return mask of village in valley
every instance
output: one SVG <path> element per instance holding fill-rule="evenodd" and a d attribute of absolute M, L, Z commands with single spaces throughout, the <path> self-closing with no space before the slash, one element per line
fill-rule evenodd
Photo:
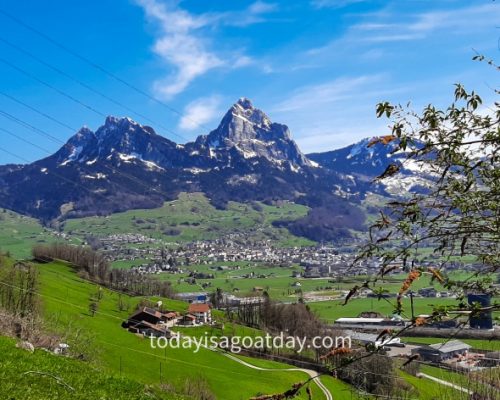
<path fill-rule="evenodd" d="M 376 274 L 380 267 L 379 260 L 367 261 L 353 266 L 354 256 L 346 247 L 327 245 L 287 248 L 274 246 L 269 242 L 246 244 L 240 240 L 224 239 L 186 243 L 176 246 L 140 246 L 155 240 L 144 236 L 130 234 L 113 236 L 101 239 L 104 254 L 112 261 L 132 261 L 128 268 L 140 274 L 171 277 L 172 283 L 182 283 L 191 290 L 179 291 L 175 297 L 187 303 L 185 312 L 165 310 L 161 305 L 139 308 L 123 325 L 129 332 L 146 337 L 164 337 L 168 339 L 190 333 L 183 328 L 202 326 L 210 327 L 219 325 L 211 310 L 216 309 L 227 312 L 262 306 L 272 278 L 278 270 L 281 277 L 288 276 L 289 280 L 287 293 L 294 299 L 302 299 L 311 304 L 332 301 L 342 301 L 349 293 L 349 288 L 364 277 Z M 341 331 L 359 345 L 381 347 L 389 357 L 416 357 L 420 360 L 435 366 L 454 370 L 475 371 L 497 366 L 500 361 L 498 351 L 489 351 L 478 349 L 457 337 L 452 340 L 438 339 L 450 336 L 480 340 L 498 340 L 492 313 L 486 314 L 469 322 L 463 327 L 461 320 L 455 317 L 427 323 L 424 327 L 414 328 L 415 336 L 384 340 L 383 330 L 403 329 L 411 325 L 411 318 L 375 311 L 374 302 L 380 301 L 381 296 L 366 288 L 356 292 L 354 299 L 364 299 L 367 309 L 356 315 L 346 314 L 326 324 L 325 329 L 330 332 Z M 455 299 L 458 294 L 432 286 L 419 287 L 404 297 L 411 300 L 411 310 L 413 318 L 430 318 L 430 315 L 420 313 L 413 309 L 413 302 L 421 299 L 438 300 Z M 405 274 L 402 262 L 395 262 L 391 265 L 395 271 L 388 276 L 389 282 L 401 282 Z M 457 263 L 449 268 L 448 273 L 471 273 L 477 268 L 473 263 L 465 265 Z M 487 307 L 492 300 L 487 296 L 469 294 L 468 299 L 470 303 L 479 302 Z M 241 292 L 236 286 L 245 279 L 261 283 Z M 231 284 L 231 290 L 219 290 L 217 286 L 223 279 Z M 397 294 L 386 292 L 382 297 L 387 300 L 394 300 Z M 434 338 L 432 342 L 419 343 L 425 337 Z M 133 263 L 134 259 L 150 260 L 141 264 Z M 217 288 L 219 298 L 214 305 L 214 293 Z M 307 284 L 318 282 L 319 288 Z M 370 308 L 366 301 L 371 299 Z M 266 275 L 266 269 L 273 272 Z M 218 281 L 213 286 L 210 281 Z"/>
<path fill-rule="evenodd" d="M 383 1 L 365 0 L 257 0 L 227 1 L 161 0 L 3 1 L 0 10 L 0 132 L 0 400 L 500 400 L 500 90 L 496 84 L 500 70 L 500 0 Z"/>

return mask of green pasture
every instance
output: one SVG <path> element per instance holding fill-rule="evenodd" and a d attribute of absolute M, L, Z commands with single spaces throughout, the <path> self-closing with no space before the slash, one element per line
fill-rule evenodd
<path fill-rule="evenodd" d="M 57 262 L 48 264 L 40 265 L 41 277 L 41 292 L 45 317 L 50 321 L 53 328 L 62 333 L 77 330 L 89 335 L 91 342 L 89 349 L 105 370 L 112 374 L 121 372 L 123 376 L 147 384 L 160 383 L 160 379 L 167 380 L 170 385 L 181 388 L 186 377 L 198 376 L 206 379 L 212 391 L 221 399 L 246 399 L 258 393 L 275 393 L 286 390 L 294 383 L 306 379 L 306 374 L 298 372 L 273 372 L 253 370 L 225 357 L 219 353 L 203 349 L 195 354 L 192 350 L 169 348 L 165 350 L 151 348 L 150 340 L 140 338 L 128 332 L 119 325 L 132 312 L 139 299 L 126 296 L 124 300 L 130 307 L 130 311 L 118 311 L 118 294 L 105 289 L 97 314 L 93 318 L 88 311 L 89 299 L 98 291 L 97 286 L 78 278 L 68 265 Z M 171 309 L 187 308 L 188 304 L 164 299 L 164 304 Z M 238 382 L 238 390 L 235 395 L 234 382 Z"/>
<path fill-rule="evenodd" d="M 229 233 L 252 231 L 251 235 L 252 239 L 259 240 L 270 239 L 283 246 L 295 246 L 310 245 L 314 243 L 306 239 L 293 236 L 285 229 L 272 227 L 272 222 L 276 220 L 294 220 L 306 215 L 308 211 L 307 207 L 292 203 L 284 203 L 279 206 L 271 206 L 259 203 L 255 208 L 250 204 L 230 202 L 226 210 L 219 210 L 212 206 L 209 201 L 202 193 L 181 193 L 177 200 L 166 202 L 161 208 L 132 210 L 103 217 L 90 217 L 75 219 L 70 219 L 64 222 L 64 231 L 72 235 L 83 237 L 89 233 L 96 236 L 104 236 L 123 233 L 135 233 L 162 240 L 162 242 L 184 242 L 214 239 Z"/>

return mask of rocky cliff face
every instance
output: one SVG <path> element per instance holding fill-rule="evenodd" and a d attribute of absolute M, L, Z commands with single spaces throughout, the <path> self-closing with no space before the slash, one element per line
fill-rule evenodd
<path fill-rule="evenodd" d="M 302 167 L 313 167 L 314 165 L 299 149 L 297 145 L 291 138 L 290 132 L 287 126 L 277 123 L 273 123 L 264 112 L 254 107 L 249 99 L 241 98 L 228 111 L 217 128 L 205 136 L 200 136 L 193 145 L 187 148 L 197 149 L 205 154 L 210 154 L 221 159 L 228 160 L 231 152 L 244 159 L 253 159 L 264 158 L 277 166 L 288 167 L 296 171 Z"/>
<path fill-rule="evenodd" d="M 142 125 L 128 118 L 109 117 L 95 132 L 86 127 L 81 128 L 67 143 L 51 156 L 27 165 L 12 165 L 0 167 L 0 206 L 47 221 L 56 218 L 66 218 L 90 215 L 102 215 L 134 208 L 148 208 L 161 206 L 164 201 L 175 199 L 180 192 L 204 192 L 217 207 L 225 207 L 228 201 L 242 201 L 257 200 L 267 202 L 287 200 L 305 204 L 315 210 L 302 226 L 294 228 L 318 240 L 318 232 L 326 232 L 329 238 L 341 229 L 345 232 L 353 228 L 348 221 L 355 221 L 358 229 L 362 224 L 358 205 L 367 191 L 385 191 L 384 185 L 372 185 L 372 178 L 382 171 L 395 156 L 391 155 L 388 148 L 368 147 L 364 141 L 347 148 L 320 154 L 304 155 L 293 140 L 286 125 L 272 122 L 264 112 L 254 107 L 250 100 L 241 98 L 227 111 L 217 128 L 189 143 L 177 144 L 155 133 L 153 128 Z M 357 218 L 339 218 L 340 214 L 351 215 Z M 334 229 L 326 226 L 331 222 Z"/>

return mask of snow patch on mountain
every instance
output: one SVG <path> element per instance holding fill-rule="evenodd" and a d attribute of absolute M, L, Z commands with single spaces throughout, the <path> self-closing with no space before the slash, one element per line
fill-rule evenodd
<path fill-rule="evenodd" d="M 194 167 L 192 168 L 184 168 L 183 170 L 187 172 L 189 172 L 196 175 L 199 174 L 203 173 L 207 173 L 211 171 L 212 169 L 209 168 L 205 169 L 203 169 Z"/>
<path fill-rule="evenodd" d="M 72 150 L 70 154 L 66 160 L 59 164 L 61 166 L 65 166 L 69 163 L 74 161 L 77 160 L 81 153 L 83 149 L 83 146 L 73 146 Z"/>
<path fill-rule="evenodd" d="M 96 175 L 83 175 L 84 178 L 89 179 L 105 179 L 107 176 L 105 174 L 101 173 L 97 173 Z"/>
<path fill-rule="evenodd" d="M 250 184 L 254 185 L 258 183 L 260 177 L 256 174 L 248 174 L 246 175 L 236 175 L 230 178 L 227 182 L 228 184 L 234 186 L 244 184 Z"/>

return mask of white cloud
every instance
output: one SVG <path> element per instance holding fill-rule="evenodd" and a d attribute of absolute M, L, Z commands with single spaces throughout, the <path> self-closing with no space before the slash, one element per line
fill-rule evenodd
<path fill-rule="evenodd" d="M 277 10 L 277 4 L 275 3 L 268 3 L 261 1 L 256 1 L 248 7 L 248 11 L 253 14 L 258 14 L 269 13 Z"/>
<path fill-rule="evenodd" d="M 313 7 L 321 9 L 322 8 L 342 8 L 350 5 L 353 4 L 366 2 L 368 0 L 312 0 L 311 3 Z"/>
<path fill-rule="evenodd" d="M 314 107 L 320 105 L 332 103 L 351 97 L 369 84 L 380 81 L 381 77 L 380 75 L 352 77 L 339 78 L 328 82 L 315 85 L 305 86 L 294 91 L 291 96 L 275 106 L 275 110 L 281 112 L 287 112 L 299 110 L 310 107 Z"/>
<path fill-rule="evenodd" d="M 314 85 L 304 86 L 292 92 L 291 96 L 278 103 L 271 112 L 273 120 L 285 122 L 290 128 L 296 141 L 304 152 L 325 151 L 344 146 L 366 137 L 385 134 L 388 130 L 386 120 L 376 118 L 375 111 L 376 104 L 381 101 L 391 100 L 402 93 L 406 94 L 413 88 L 405 87 L 389 87 L 389 76 L 378 74 L 349 77 L 344 77 Z"/>
<path fill-rule="evenodd" d="M 236 58 L 233 64 L 233 68 L 237 68 L 246 67 L 254 64 L 255 62 L 255 60 L 249 56 L 243 55 Z"/>
<path fill-rule="evenodd" d="M 153 47 L 153 51 L 168 64 L 174 67 L 175 71 L 164 78 L 157 80 L 153 85 L 155 92 L 162 98 L 169 99 L 182 92 L 197 78 L 214 69 L 226 66 L 241 67 L 250 65 L 252 61 L 250 57 L 239 54 L 231 54 L 223 56 L 210 49 L 210 44 L 206 30 L 202 32 L 203 28 L 212 28 L 218 25 L 228 25 L 242 27 L 265 21 L 263 15 L 277 10 L 276 4 L 257 1 L 244 10 L 219 13 L 209 13 L 194 15 L 179 7 L 177 2 L 172 1 L 164 2 L 157 0 L 136 0 L 137 4 L 143 8 L 148 19 L 158 25 L 160 29 L 160 33 Z"/>
<path fill-rule="evenodd" d="M 220 96 L 215 95 L 213 96 L 200 98 L 191 102 L 185 107 L 183 115 L 180 120 L 179 124 L 179 128 L 185 131 L 192 131 L 200 128 L 201 125 L 211 121 L 216 117 L 220 117 L 220 108 L 221 100 Z"/>
<path fill-rule="evenodd" d="M 160 36 L 156 41 L 153 48 L 154 52 L 169 64 L 173 65 L 176 70 L 173 74 L 154 83 L 154 88 L 157 94 L 164 98 L 170 98 L 181 92 L 196 78 L 217 67 L 224 65 L 224 61 L 215 54 L 209 51 L 205 41 L 194 32 L 208 23 L 209 19 L 205 16 L 194 16 L 185 11 L 174 6 L 168 6 L 155 0 L 138 0 L 138 4 L 142 6 L 148 18 L 158 23 L 161 30 Z"/>
<path fill-rule="evenodd" d="M 488 25 L 495 26 L 500 16 L 500 8 L 495 4 L 483 4 L 479 6 L 466 7 L 452 10 L 438 10 L 414 14 L 406 18 L 406 21 L 402 21 L 403 17 L 399 15 L 389 13 L 373 16 L 379 20 L 353 25 L 350 32 L 363 31 L 363 35 L 366 41 L 377 42 L 402 41 L 422 39 L 427 37 L 435 31 L 446 30 L 448 34 L 453 33 L 469 33 Z"/>
<path fill-rule="evenodd" d="M 278 7 L 276 3 L 269 3 L 262 1 L 256 1 L 248 6 L 247 8 L 241 11 L 230 11 L 225 13 L 221 13 L 220 16 L 221 23 L 226 25 L 240 27 L 244 27 L 255 24 L 262 23 L 267 21 L 265 15 L 277 11 Z"/>
<path fill-rule="evenodd" d="M 432 40 L 432 35 L 442 37 L 442 32 L 446 32 L 446 35 L 469 35 L 474 39 L 473 33 L 482 29 L 486 26 L 495 27 L 500 16 L 500 7 L 496 4 L 481 4 L 483 5 L 465 7 L 448 10 L 436 10 L 419 13 L 407 13 L 403 9 L 399 11 L 389 7 L 383 10 L 366 14 L 356 14 L 357 22 L 348 27 L 343 36 L 334 39 L 319 47 L 309 49 L 303 53 L 307 56 L 319 56 L 334 53 L 340 48 L 350 49 L 354 46 L 364 45 L 369 46 L 375 43 L 393 43 L 420 40 Z"/>

